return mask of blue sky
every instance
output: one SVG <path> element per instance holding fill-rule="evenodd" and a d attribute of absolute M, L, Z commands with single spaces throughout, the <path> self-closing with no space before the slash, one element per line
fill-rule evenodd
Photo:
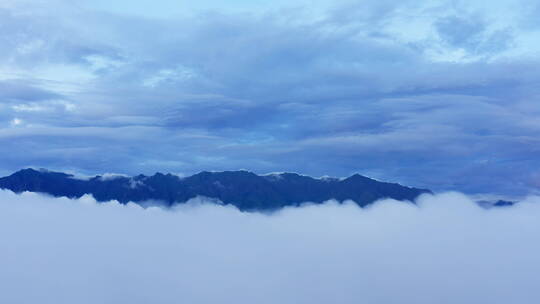
<path fill-rule="evenodd" d="M 294 171 L 316 176 L 346 176 L 357 172 L 376 178 L 436 190 L 457 190 L 472 194 L 485 193 L 513 196 L 537 193 L 540 188 L 540 59 L 540 1 L 532 1 L 376 1 L 196 1 L 114 1 L 3 1 L 0 5 L 0 133 L 0 158 L 4 160 L 0 169 L 3 174 L 28 166 L 90 174 L 109 172 L 132 174 L 160 171 L 189 174 L 203 170 L 247 169 L 255 172 Z"/>

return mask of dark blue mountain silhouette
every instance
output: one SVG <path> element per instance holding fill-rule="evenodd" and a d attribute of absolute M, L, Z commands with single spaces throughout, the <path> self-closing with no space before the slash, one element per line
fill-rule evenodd
<path fill-rule="evenodd" d="M 502 200 L 493 201 L 489 200 L 480 200 L 476 202 L 479 206 L 480 206 L 487 209 L 494 208 L 507 207 L 511 207 L 517 204 L 518 203 L 514 201 Z"/>
<path fill-rule="evenodd" d="M 134 177 L 120 176 L 97 176 L 87 179 L 80 179 L 68 174 L 44 170 L 24 169 L 6 177 L 0 178 L 0 188 L 19 193 L 24 191 L 45 193 L 58 197 L 78 198 L 89 193 L 98 201 L 102 202 L 116 200 L 122 203 L 133 202 L 141 204 L 150 201 L 158 201 L 167 206 L 183 203 L 192 198 L 199 196 L 217 199 L 224 204 L 231 204 L 244 211 L 255 211 L 274 210 L 287 206 L 296 206 L 304 202 L 320 203 L 332 199 L 340 201 L 352 200 L 362 207 L 382 198 L 389 198 L 412 201 L 422 193 L 432 193 L 428 190 L 406 187 L 398 184 L 381 182 L 356 174 L 345 179 L 329 178 L 318 179 L 293 173 L 259 175 L 246 171 L 203 172 L 183 178 L 170 174 L 157 173 L 152 176 L 139 175 Z"/>

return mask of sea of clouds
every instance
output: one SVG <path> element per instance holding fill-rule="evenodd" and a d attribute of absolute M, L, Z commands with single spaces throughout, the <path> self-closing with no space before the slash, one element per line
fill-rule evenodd
<path fill-rule="evenodd" d="M 98 204 L 90 197 L 73 200 L 48 197 L 32 193 L 16 194 L 0 190 L 0 303 L 259 303 L 540 303 L 538 280 L 540 273 L 540 197 L 531 197 L 512 207 L 485 209 L 479 207 L 467 196 L 457 193 L 422 196 L 417 206 L 387 199 L 362 210 L 351 202 L 343 204 L 306 205 L 299 208 L 288 208 L 273 214 L 243 213 L 232 207 L 207 204 L 199 199 L 172 210 L 153 208 L 144 209 L 134 204 L 122 205 L 115 203 Z"/>

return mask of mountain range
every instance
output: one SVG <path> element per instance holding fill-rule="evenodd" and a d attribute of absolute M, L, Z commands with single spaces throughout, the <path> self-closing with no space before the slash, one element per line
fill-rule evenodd
<path fill-rule="evenodd" d="M 215 199 L 216 203 L 236 206 L 241 211 L 258 211 L 275 210 L 288 206 L 297 206 L 303 202 L 322 203 L 332 198 L 339 201 L 352 200 L 362 207 L 384 198 L 412 201 L 423 193 L 432 193 L 428 190 L 408 187 L 393 183 L 382 182 L 357 174 L 344 178 L 315 178 L 294 173 L 280 173 L 261 175 L 246 171 L 202 172 L 188 177 L 180 177 L 176 175 L 157 173 L 151 176 L 139 175 L 131 177 L 120 175 L 99 175 L 88 178 L 82 178 L 69 174 L 41 169 L 37 170 L 28 168 L 21 170 L 9 176 L 0 178 L 0 188 L 19 193 L 26 191 L 44 193 L 57 197 L 77 198 L 90 193 L 99 203 L 114 200 L 124 204 L 130 202 L 146 205 L 149 203 L 166 206 L 184 203 L 190 199 L 200 196 Z"/>

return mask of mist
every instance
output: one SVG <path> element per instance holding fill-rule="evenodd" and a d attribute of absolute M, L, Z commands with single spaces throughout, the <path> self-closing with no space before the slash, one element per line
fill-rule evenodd
<path fill-rule="evenodd" d="M 98 203 L 88 195 L 77 200 L 49 197 L 33 193 L 16 194 L 0 190 L 0 303 L 307 303 L 540 303 L 538 276 L 540 272 L 540 197 L 531 197 L 511 207 L 484 209 L 477 206 L 471 198 L 459 193 L 423 195 L 415 205 L 386 199 L 363 209 L 351 202 L 340 204 L 331 201 L 321 205 L 308 204 L 297 208 L 287 208 L 274 214 L 244 213 L 230 206 L 218 206 L 197 198 L 172 210 L 144 208 L 134 204 Z"/>

